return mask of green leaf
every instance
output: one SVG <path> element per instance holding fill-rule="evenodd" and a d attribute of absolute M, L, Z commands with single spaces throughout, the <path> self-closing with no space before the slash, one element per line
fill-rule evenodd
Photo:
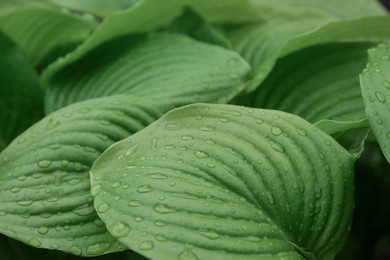
<path fill-rule="evenodd" d="M 357 17 L 373 15 L 382 15 L 386 14 L 386 10 L 383 7 L 378 1 L 366 0 L 346 0 L 342 1 L 336 0 L 321 1 L 313 0 L 285 0 L 281 1 L 267 0 L 253 0 L 258 5 L 267 6 L 271 6 L 277 9 L 286 11 L 290 11 L 296 9 L 312 9 L 316 11 L 321 11 L 335 18 L 340 19 L 350 18 Z"/>
<path fill-rule="evenodd" d="M 24 54 L 17 48 L 13 42 L 0 31 L 0 120 L 0 152 L 7 145 L 18 135 L 28 127 L 40 119 L 43 115 L 43 94 L 39 87 L 38 78 Z"/>
<path fill-rule="evenodd" d="M 364 145 L 370 131 L 370 127 L 367 118 L 359 120 L 353 121 L 338 121 L 325 119 L 319 121 L 314 125 L 319 128 L 326 133 L 330 135 L 335 139 L 346 149 L 352 154 L 356 161 L 360 157 L 364 150 Z"/>
<path fill-rule="evenodd" d="M 124 93 L 144 97 L 155 97 L 168 100 L 176 106 L 197 102 L 227 102 L 245 88 L 251 74 L 250 66 L 236 53 L 219 47 L 195 41 L 183 35 L 161 33 L 149 35 L 131 35 L 115 39 L 95 49 L 78 62 L 61 70 L 51 79 L 46 92 L 46 111 L 50 112 L 67 105 L 82 100 L 97 97 Z M 93 68 L 89 64 L 94 64 Z"/>
<path fill-rule="evenodd" d="M 108 233 L 104 224 L 98 217 L 92 204 L 92 197 L 90 193 L 90 185 L 89 170 L 96 158 L 106 149 L 115 142 L 120 140 L 141 129 L 171 109 L 173 106 L 160 100 L 138 99 L 128 96 L 112 96 L 78 103 L 52 113 L 30 128 L 13 141 L 0 155 L 0 198 L 1 202 L 0 217 L 1 233 L 36 247 L 62 250 L 73 254 L 87 256 L 103 254 L 125 249 L 120 243 Z"/>
<path fill-rule="evenodd" d="M 106 150 L 94 164 L 91 170 L 92 193 L 95 207 L 111 233 L 130 248 L 152 259 L 319 259 L 331 259 L 344 243 L 353 210 L 353 160 L 351 155 L 329 136 L 299 117 L 279 111 L 254 109 L 225 105 L 194 104 L 170 112 L 146 128 Z"/>
<path fill-rule="evenodd" d="M 95 28 L 95 24 L 91 22 L 74 15 L 69 14 L 57 9 L 40 6 L 28 6 L 15 9 L 0 16 L 0 29 L 12 39 L 26 54 L 31 62 L 41 70 L 52 61 L 72 50 L 89 36 Z"/>
<path fill-rule="evenodd" d="M 103 0 L 85 0 L 81 1 L 77 0 L 51 0 L 55 3 L 61 6 L 74 10 L 84 12 L 92 13 L 92 14 L 105 17 L 112 13 L 128 9 L 129 8 L 141 1 L 142 0 L 109 0 L 111 1 Z"/>
<path fill-rule="evenodd" d="M 291 54 L 282 58 L 276 63 L 274 68 L 270 74 L 254 93 L 249 94 L 245 104 L 255 107 L 281 110 L 298 115 L 311 123 L 315 123 L 324 119 L 328 119 L 342 121 L 352 121 L 366 118 L 363 100 L 361 94 L 358 75 L 364 67 L 367 61 L 367 49 L 373 45 L 369 43 L 345 43 L 343 44 L 330 44 L 311 47 Z"/>
<path fill-rule="evenodd" d="M 214 26 L 208 22 L 204 20 L 201 16 L 190 8 L 186 8 L 181 16 L 180 16 L 172 22 L 167 30 L 174 32 L 188 35 L 197 40 L 216 45 L 229 49 L 231 49 L 231 45 L 229 40 L 225 36 L 225 35 Z"/>
<path fill-rule="evenodd" d="M 389 99 L 390 93 L 390 44 L 382 44 L 374 48 L 373 48 L 368 51 L 369 58 L 366 69 L 360 75 L 361 89 L 368 119 L 382 150 L 387 160 L 390 162 L 390 115 L 389 117 L 390 105 Z"/>
<path fill-rule="evenodd" d="M 228 37 L 231 41 L 234 49 L 238 51 L 252 66 L 255 72 L 254 79 L 252 84 L 248 91 L 253 90 L 265 79 L 273 67 L 277 59 L 280 57 L 301 49 L 312 46 L 326 43 L 349 42 L 375 42 L 390 41 L 390 31 L 386 29 L 390 26 L 390 16 L 379 16 L 358 18 L 354 19 L 333 21 L 329 17 L 315 13 L 292 12 L 284 15 L 280 14 L 275 19 L 271 19 L 266 22 L 255 25 L 249 25 L 237 28 L 228 32 Z"/>
<path fill-rule="evenodd" d="M 144 0 L 139 4 L 127 10 L 109 15 L 97 28 L 92 35 L 88 38 L 74 51 L 62 59 L 54 63 L 43 72 L 42 77 L 43 86 L 47 85 L 51 78 L 64 67 L 74 63 L 92 51 L 93 49 L 107 41 L 127 34 L 145 32 L 156 30 L 168 24 L 180 14 L 182 6 L 180 0 L 160 1 L 162 0 Z M 158 16 L 158 20 L 154 18 Z"/>

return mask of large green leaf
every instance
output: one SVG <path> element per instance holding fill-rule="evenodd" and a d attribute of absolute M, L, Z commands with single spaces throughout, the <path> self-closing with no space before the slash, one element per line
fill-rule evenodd
<path fill-rule="evenodd" d="M 368 0 L 346 0 L 342 1 L 336 0 L 319 1 L 315 0 L 285 0 L 281 1 L 267 0 L 254 0 L 255 4 L 262 6 L 262 8 L 270 6 L 276 9 L 282 10 L 289 11 L 296 9 L 312 9 L 317 11 L 321 11 L 338 19 L 357 17 L 372 15 L 381 15 L 386 14 L 385 10 L 378 1 Z"/>
<path fill-rule="evenodd" d="M 252 66 L 255 71 L 255 76 L 252 85 L 248 90 L 254 90 L 266 77 L 273 67 L 278 58 L 303 48 L 320 44 L 336 42 L 378 42 L 390 40 L 390 31 L 387 29 L 390 25 L 390 16 L 378 16 L 358 18 L 354 19 L 333 21 L 330 17 L 314 13 L 291 12 L 286 14 L 280 14 L 274 18 L 262 23 L 238 27 L 229 31 L 228 36 L 232 42 L 233 48 L 239 52 Z"/>
<path fill-rule="evenodd" d="M 72 50 L 89 36 L 95 28 L 95 24 L 91 22 L 74 15 L 69 14 L 57 9 L 40 6 L 28 6 L 15 9 L 0 16 L 0 29 L 19 45 L 26 54 L 31 62 L 40 69 L 44 68 L 48 63 Z"/>
<path fill-rule="evenodd" d="M 374 48 L 370 49 L 368 53 L 369 55 L 369 60 L 367 65 L 360 77 L 362 95 L 366 109 L 368 118 L 371 126 L 383 152 L 388 161 L 390 162 L 390 103 L 389 99 L 390 93 L 390 44 L 382 44 Z"/>
<path fill-rule="evenodd" d="M 107 148 L 115 142 L 120 140 L 141 129 L 172 108 L 170 104 L 160 100 L 138 99 L 127 96 L 112 96 L 78 103 L 59 110 L 49 115 L 17 137 L 0 155 L 0 201 L 1 205 L 0 214 L 0 232 L 36 247 L 62 250 L 73 254 L 86 256 L 103 254 L 124 249 L 122 245 L 108 233 L 104 224 L 97 215 L 92 204 L 92 197 L 90 193 L 89 170 L 96 158 Z"/>
<path fill-rule="evenodd" d="M 61 6 L 68 8 L 72 10 L 86 12 L 91 13 L 95 15 L 102 16 L 106 16 L 112 13 L 128 9 L 129 8 L 141 1 L 142 0 L 109 0 L 111 1 L 103 0 L 81 0 L 83 1 L 77 0 L 51 0 L 55 3 Z"/>
<path fill-rule="evenodd" d="M 351 218 L 353 206 L 353 157 L 328 135 L 297 116 L 279 111 L 254 109 L 227 105 L 194 104 L 170 112 L 148 127 L 111 147 L 96 161 L 91 170 L 92 193 L 96 209 L 111 233 L 130 248 L 153 259 L 331 259 L 343 245 Z"/>
<path fill-rule="evenodd" d="M 110 40 L 127 34 L 134 33 L 145 32 L 155 30 L 167 25 L 180 14 L 182 6 L 180 0 L 163 1 L 159 0 L 144 0 L 139 4 L 125 11 L 112 14 L 105 19 L 103 21 L 89 38 L 73 52 L 68 55 L 63 59 L 59 60 L 51 65 L 42 75 L 42 81 L 45 86 L 54 75 L 64 67 L 76 62 L 95 48 L 105 42 Z"/>
<path fill-rule="evenodd" d="M 24 54 L 15 45 L 15 44 L 0 31 L 0 120 L 0 151 L 14 139 L 14 138 L 28 127 L 40 119 L 43 115 L 43 94 L 39 87 L 38 78 Z"/>
<path fill-rule="evenodd" d="M 148 35 L 131 35 L 115 39 L 95 49 L 78 62 L 67 67 L 59 72 L 51 79 L 46 91 L 46 111 L 50 112 L 59 108 L 78 101 L 96 97 L 125 93 L 138 96 L 156 97 L 169 100 L 177 106 L 197 102 L 227 102 L 245 88 L 251 74 L 251 70 L 249 66 L 237 53 L 215 46 L 195 41 L 186 36 L 166 33 Z"/>
<path fill-rule="evenodd" d="M 310 122 L 315 123 L 324 119 L 329 119 L 343 121 L 352 121 L 366 118 L 363 100 L 361 94 L 359 80 L 359 74 L 364 67 L 367 61 L 367 49 L 373 45 L 369 43 L 347 43 L 345 44 L 330 44 L 311 47 L 291 54 L 279 60 L 270 74 L 254 93 L 248 94 L 248 105 L 255 107 L 281 110 L 298 115 L 302 117 Z"/>

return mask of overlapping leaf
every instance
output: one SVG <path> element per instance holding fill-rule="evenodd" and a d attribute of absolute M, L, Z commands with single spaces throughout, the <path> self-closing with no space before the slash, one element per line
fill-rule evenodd
<path fill-rule="evenodd" d="M 219 47 L 195 41 L 184 35 L 162 33 L 151 35 L 132 35 L 115 39 L 95 49 L 78 62 L 67 67 L 59 72 L 51 79 L 46 91 L 46 111 L 50 112 L 66 105 L 85 99 L 116 94 L 129 94 L 144 97 L 156 97 L 169 100 L 177 106 L 197 102 L 226 102 L 244 89 L 251 76 L 250 66 L 236 53 Z"/>
<path fill-rule="evenodd" d="M 1 201 L 0 218 L 1 232 L 11 237 L 37 247 L 62 250 L 78 255 L 97 255 L 125 249 L 119 242 L 108 233 L 104 224 L 97 215 L 92 204 L 92 198 L 90 192 L 89 170 L 96 158 L 113 143 L 120 140 L 141 129 L 172 108 L 171 103 L 165 103 L 160 100 L 138 99 L 127 96 L 113 96 L 78 103 L 52 113 L 30 128 L 11 143 L 0 155 L 0 197 Z"/>
<path fill-rule="evenodd" d="M 303 48 L 320 44 L 336 42 L 378 42 L 390 40 L 390 33 L 387 29 L 390 25 L 390 16 L 379 16 L 367 17 L 345 20 L 332 21 L 331 17 L 312 12 L 307 13 L 301 12 L 293 12 L 285 14 L 280 14 L 274 18 L 263 23 L 239 27 L 229 31 L 228 35 L 232 42 L 233 48 L 236 50 L 251 64 L 255 71 L 255 76 L 252 85 L 248 90 L 254 90 L 265 78 L 271 70 L 278 58 Z"/>
<path fill-rule="evenodd" d="M 10 39 L 0 32 L 0 121 L 0 151 L 14 139 L 14 138 L 28 127 L 40 119 L 43 115 L 43 102 L 42 93 L 39 87 L 38 78 L 24 54 L 20 51 Z"/>
<path fill-rule="evenodd" d="M 385 9 L 380 5 L 379 1 L 365 0 L 346 0 L 342 1 L 334 0 L 323 1 L 311 0 L 285 0 L 281 1 L 265 0 L 254 0 L 255 3 L 263 8 L 267 7 L 272 7 L 279 10 L 290 11 L 296 9 L 311 9 L 317 11 L 321 11 L 337 19 L 341 19 L 357 17 L 373 15 L 382 15 L 386 14 Z"/>
<path fill-rule="evenodd" d="M 365 65 L 367 60 L 367 50 L 372 44 L 367 43 L 335 44 L 316 46 L 294 53 L 279 60 L 270 74 L 267 78 L 259 87 L 254 94 L 247 95 L 254 101 L 250 105 L 256 107 L 275 109 L 284 111 L 298 115 L 302 117 L 310 122 L 315 123 L 323 119 L 328 119 L 344 121 L 350 121 L 364 119 L 365 115 L 363 100 L 361 95 L 358 75 Z"/>
<path fill-rule="evenodd" d="M 19 45 L 26 54 L 31 62 L 40 69 L 44 68 L 48 63 L 72 50 L 89 36 L 95 28 L 95 24 L 91 22 L 74 15 L 68 14 L 58 9 L 51 8 L 40 6 L 27 6 L 14 9 L 0 16 L 0 29 Z"/>
<path fill-rule="evenodd" d="M 390 104 L 389 100 L 390 92 L 390 44 L 382 44 L 377 47 L 369 50 L 369 62 L 363 72 L 360 76 L 361 88 L 368 118 L 371 126 L 383 152 L 388 161 L 390 162 L 390 118 L 389 114 L 390 110 Z"/>
<path fill-rule="evenodd" d="M 96 161 L 91 170 L 92 186 L 95 207 L 111 233 L 130 248 L 152 259 L 282 259 L 331 259 L 342 246 L 347 232 L 353 207 L 353 161 L 351 155 L 329 136 L 299 117 L 279 111 L 254 109 L 225 105 L 194 104 L 168 113 L 148 127 L 111 147 Z"/>

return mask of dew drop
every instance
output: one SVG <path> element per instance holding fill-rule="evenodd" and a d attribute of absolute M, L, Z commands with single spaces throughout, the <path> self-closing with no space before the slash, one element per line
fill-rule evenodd
<path fill-rule="evenodd" d="M 88 113 L 92 110 L 90 108 L 86 107 L 82 108 L 80 108 L 79 111 L 79 113 L 84 114 Z"/>
<path fill-rule="evenodd" d="M 21 201 L 17 202 L 18 205 L 23 206 L 28 206 L 34 203 L 33 202 L 32 200 L 23 200 L 25 201 Z"/>
<path fill-rule="evenodd" d="M 178 130 L 182 128 L 183 127 L 182 124 L 178 123 L 168 123 L 167 125 L 166 123 L 165 129 L 168 130 Z"/>
<path fill-rule="evenodd" d="M 145 251 L 151 250 L 155 247 L 154 246 L 153 242 L 149 240 L 150 241 L 143 241 L 143 242 L 139 244 L 139 249 Z"/>
<path fill-rule="evenodd" d="M 195 157 L 197 157 L 199 159 L 207 158 L 208 156 L 208 154 L 206 152 L 198 151 L 196 152 L 195 153 Z"/>
<path fill-rule="evenodd" d="M 220 235 L 214 232 L 208 231 L 203 231 L 205 232 L 200 232 L 203 236 L 209 239 L 214 240 L 219 238 L 220 236 Z"/>
<path fill-rule="evenodd" d="M 159 140 L 157 137 L 153 137 L 151 141 L 151 147 L 153 151 L 155 151 L 157 147 L 158 143 L 158 139 Z"/>
<path fill-rule="evenodd" d="M 377 122 L 378 125 L 382 125 L 383 124 L 383 120 L 382 119 L 378 119 Z"/>
<path fill-rule="evenodd" d="M 87 247 L 86 253 L 89 255 L 99 255 L 104 253 L 111 247 L 111 243 L 104 242 L 101 242 L 94 244 Z"/>
<path fill-rule="evenodd" d="M 46 124 L 45 130 L 49 130 L 53 129 L 57 127 L 61 124 L 60 122 L 51 118 L 48 121 L 47 126 Z"/>
<path fill-rule="evenodd" d="M 143 206 L 143 203 L 140 201 L 133 200 L 129 202 L 128 205 L 130 207 L 138 207 Z"/>
<path fill-rule="evenodd" d="M 29 242 L 31 246 L 39 248 L 41 245 L 41 241 L 35 238 L 34 238 L 29 241 Z"/>
<path fill-rule="evenodd" d="M 174 213 L 175 211 L 174 209 L 162 204 L 157 204 L 157 205 L 153 207 L 154 211 L 156 211 L 158 213 L 163 214 L 167 214 Z"/>
<path fill-rule="evenodd" d="M 168 179 L 168 176 L 164 174 L 160 173 L 151 173 L 153 174 L 149 174 L 148 176 L 153 179 Z"/>
<path fill-rule="evenodd" d="M 163 242 L 165 242 L 169 240 L 162 234 L 157 234 L 155 237 L 158 241 Z"/>
<path fill-rule="evenodd" d="M 115 189 L 116 188 L 120 187 L 122 184 L 120 181 L 116 181 L 118 182 L 114 182 L 111 187 Z"/>
<path fill-rule="evenodd" d="M 52 163 L 52 161 L 48 160 L 43 160 L 41 161 L 40 161 L 37 163 L 38 167 L 42 168 L 46 168 L 50 167 L 50 166 Z"/>
<path fill-rule="evenodd" d="M 267 191 L 266 193 L 268 202 L 272 205 L 276 204 L 275 203 L 275 200 L 271 192 Z"/>
<path fill-rule="evenodd" d="M 154 189 L 149 185 L 143 185 L 141 186 L 136 190 L 140 193 L 148 193 L 153 191 Z"/>
<path fill-rule="evenodd" d="M 91 190 L 91 194 L 94 198 L 95 197 L 100 193 L 102 189 L 101 190 L 101 186 L 99 183 L 98 185 L 92 186 Z"/>
<path fill-rule="evenodd" d="M 276 136 L 280 135 L 281 133 L 282 135 L 282 129 L 278 127 L 273 126 L 271 129 L 271 133 Z"/>
<path fill-rule="evenodd" d="M 386 101 L 386 96 L 381 92 L 376 92 L 375 95 L 378 101 L 382 103 L 385 103 Z"/>
<path fill-rule="evenodd" d="M 100 213 L 104 213 L 108 211 L 109 210 L 111 206 L 107 203 L 102 203 L 104 204 L 100 204 L 97 208 L 97 211 Z"/>
<path fill-rule="evenodd" d="M 76 255 L 81 255 L 82 251 L 82 249 L 78 246 L 72 246 L 70 249 L 71 252 Z"/>
<path fill-rule="evenodd" d="M 390 82 L 386 80 L 384 81 L 382 81 L 382 86 L 383 86 L 388 89 L 390 89 Z"/>
<path fill-rule="evenodd" d="M 38 228 L 38 232 L 43 235 L 47 234 L 49 230 L 48 227 L 44 226 L 42 226 Z"/>
<path fill-rule="evenodd" d="M 127 155 L 127 157 L 132 155 L 136 153 L 138 149 L 139 145 L 134 145 L 132 146 L 126 150 L 125 155 L 126 157 Z"/>
<path fill-rule="evenodd" d="M 193 136 L 189 135 L 184 135 L 180 138 L 183 140 L 192 140 L 195 138 Z"/>
<path fill-rule="evenodd" d="M 178 255 L 179 259 L 184 260 L 198 260 L 198 258 L 192 251 L 190 247 L 187 247 Z"/>
<path fill-rule="evenodd" d="M 299 128 L 297 130 L 298 134 L 300 134 L 302 136 L 307 136 L 307 131 L 305 129 Z"/>
<path fill-rule="evenodd" d="M 316 185 L 315 186 L 315 195 L 316 199 L 320 199 L 322 195 L 322 190 L 320 186 Z"/>
<path fill-rule="evenodd" d="M 270 144 L 272 149 L 278 152 L 284 153 L 283 152 L 285 151 L 283 146 L 279 143 L 275 141 L 268 139 L 268 140 Z"/>
<path fill-rule="evenodd" d="M 203 125 L 198 128 L 202 131 L 215 131 L 215 128 L 211 126 L 207 125 Z"/>
<path fill-rule="evenodd" d="M 234 176 L 238 176 L 238 173 L 230 167 L 226 165 L 223 165 L 223 166 L 230 174 Z"/>
<path fill-rule="evenodd" d="M 118 238 L 126 237 L 129 233 L 131 230 L 131 228 L 125 223 L 121 221 L 119 221 L 112 224 L 109 229 L 111 234 L 115 237 Z"/>
<path fill-rule="evenodd" d="M 227 61 L 228 66 L 235 67 L 239 66 L 241 63 L 239 59 L 235 57 L 231 58 Z"/>

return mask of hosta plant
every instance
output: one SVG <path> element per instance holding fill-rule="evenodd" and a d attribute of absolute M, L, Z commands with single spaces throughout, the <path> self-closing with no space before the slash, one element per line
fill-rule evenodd
<path fill-rule="evenodd" d="M 150 0 L 70 1 L 58 0 L 12 1 L 2 0 L 0 8 L 0 259 L 79 259 L 83 257 L 131 259 L 355 259 L 380 259 L 389 248 L 390 210 L 388 206 L 390 147 L 390 17 L 380 3 L 372 0 L 321 1 L 217 0 Z"/>

